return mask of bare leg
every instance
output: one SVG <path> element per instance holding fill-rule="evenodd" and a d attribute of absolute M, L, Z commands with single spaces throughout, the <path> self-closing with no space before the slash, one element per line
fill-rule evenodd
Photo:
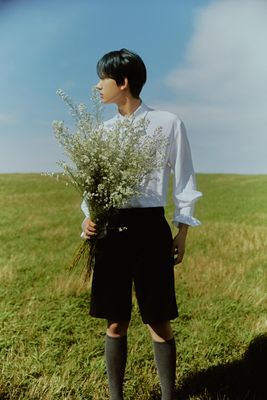
<path fill-rule="evenodd" d="M 151 324 L 147 325 L 151 335 L 153 341 L 160 342 L 164 342 L 173 339 L 173 334 L 171 326 L 170 321 L 164 321 L 166 322 L 155 324 Z"/>

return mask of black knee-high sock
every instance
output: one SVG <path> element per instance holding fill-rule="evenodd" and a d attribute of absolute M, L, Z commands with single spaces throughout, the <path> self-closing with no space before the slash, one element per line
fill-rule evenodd
<path fill-rule="evenodd" d="M 127 355 L 127 336 L 116 338 L 106 335 L 105 350 L 105 355 L 107 370 L 109 386 L 111 400 L 123 400 L 123 382 L 125 369 L 126 365 Z"/>
<path fill-rule="evenodd" d="M 157 342 L 153 341 L 154 355 L 155 360 L 160 380 L 161 389 L 162 393 L 162 400 L 173 400 L 174 398 L 175 379 L 176 361 L 176 347 L 174 338 L 170 340 L 165 342 Z"/>

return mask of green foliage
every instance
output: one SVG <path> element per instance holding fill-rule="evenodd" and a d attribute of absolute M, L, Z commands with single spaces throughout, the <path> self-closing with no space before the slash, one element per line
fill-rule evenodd
<path fill-rule="evenodd" d="M 105 321 L 90 318 L 87 314 L 90 287 L 78 270 L 68 271 L 68 265 L 79 242 L 80 226 L 83 216 L 79 210 L 80 198 L 73 188 L 49 178 L 33 174 L 23 175 L 0 175 L 0 324 L 1 328 L 0 343 L 0 398 L 8 400 L 86 400 L 108 400 L 108 392 L 103 353 L 105 330 Z M 196 215 L 203 223 L 201 227 L 190 229 L 184 263 L 175 268 L 177 299 L 181 316 L 172 323 L 177 341 L 177 386 L 182 399 L 254 399 L 261 400 L 266 397 L 257 397 L 257 391 L 246 386 L 244 379 L 248 357 L 243 356 L 252 339 L 266 332 L 266 302 L 267 188 L 267 176 L 198 175 L 198 187 L 205 195 L 196 205 Z M 152 349 L 149 336 L 139 317 L 137 304 L 134 298 L 132 319 L 129 332 L 129 354 L 125 384 L 126 399 L 159 399 L 159 384 L 153 361 Z M 208 374 L 215 381 L 219 370 L 226 378 L 231 372 L 242 384 L 243 392 L 231 396 L 230 381 L 221 379 L 214 394 L 208 381 Z M 173 208 L 170 202 L 166 209 L 166 217 L 171 221 Z"/>

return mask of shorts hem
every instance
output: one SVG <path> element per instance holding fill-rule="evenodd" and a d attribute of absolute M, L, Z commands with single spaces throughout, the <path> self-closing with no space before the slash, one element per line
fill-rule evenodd
<path fill-rule="evenodd" d="M 142 320 L 144 324 L 158 324 L 162 323 L 176 319 L 179 315 L 178 311 L 176 314 L 172 314 L 172 315 L 166 317 L 153 319 L 149 318 L 143 318 L 142 316 Z"/>
<path fill-rule="evenodd" d="M 93 318 L 109 320 L 110 321 L 114 321 L 118 322 L 123 321 L 130 321 L 131 319 L 131 315 L 115 317 L 104 313 L 96 313 L 89 311 L 89 316 L 93 317 Z"/>

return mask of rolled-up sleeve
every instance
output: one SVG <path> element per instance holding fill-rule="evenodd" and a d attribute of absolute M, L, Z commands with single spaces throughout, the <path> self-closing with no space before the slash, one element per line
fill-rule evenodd
<path fill-rule="evenodd" d="M 81 204 L 81 209 L 85 216 L 84 221 L 83 219 L 81 226 L 83 230 L 83 225 L 86 219 L 86 218 L 90 217 L 90 214 L 89 209 L 85 200 L 84 198 Z M 81 238 L 85 240 L 85 234 L 83 231 L 80 236 L 81 236 Z"/>
<path fill-rule="evenodd" d="M 200 225 L 200 221 L 193 217 L 195 203 L 202 195 L 202 193 L 196 190 L 196 183 L 191 154 L 190 146 L 188 141 L 185 127 L 182 121 L 181 122 L 178 118 L 174 126 L 172 141 L 170 151 L 169 161 L 174 175 L 173 184 L 173 192 L 175 208 L 173 223 L 177 226 L 182 223 L 192 226 L 196 226 Z"/>
<path fill-rule="evenodd" d="M 83 212 L 86 218 L 90 216 L 89 208 L 88 207 L 85 199 L 84 199 L 81 204 L 81 209 Z"/>

